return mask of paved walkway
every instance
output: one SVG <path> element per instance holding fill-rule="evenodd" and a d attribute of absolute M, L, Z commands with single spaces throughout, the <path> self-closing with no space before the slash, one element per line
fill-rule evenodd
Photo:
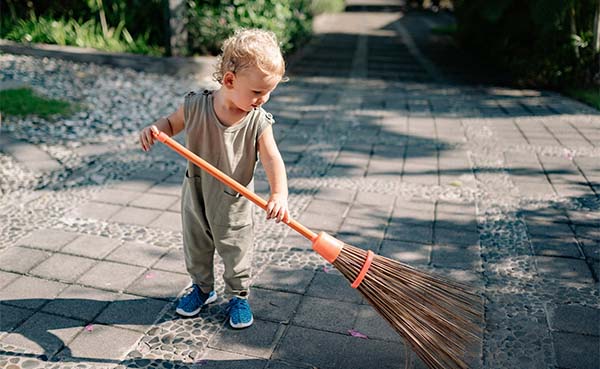
<path fill-rule="evenodd" d="M 371 1 L 365 7 L 351 2 L 350 12 L 320 17 L 316 23 L 317 35 L 290 68 L 291 81 L 277 89 L 267 107 L 277 118 L 276 135 L 288 169 L 292 215 L 311 229 L 328 231 L 344 241 L 472 284 L 485 298 L 484 338 L 471 363 L 472 368 L 533 368 L 598 369 L 599 365 L 600 113 L 555 93 L 474 85 L 466 64 L 429 31 L 452 20 L 447 14 L 403 13 L 395 2 Z M 52 96 L 66 96 L 81 102 L 86 110 L 63 122 L 51 123 L 30 119 L 4 123 L 0 137 L 0 368 L 361 368 L 403 368 L 407 354 L 400 340 L 335 270 L 310 249 L 310 243 L 283 226 L 265 220 L 257 213 L 252 302 L 257 320 L 251 328 L 236 332 L 226 325 L 222 298 L 192 319 L 181 319 L 173 313 L 173 302 L 189 282 L 183 264 L 178 203 L 183 161 L 164 147 L 157 146 L 149 156 L 136 147 L 136 129 L 173 108 L 188 87 L 185 80 L 81 64 L 0 54 L 1 79 L 22 81 Z M 257 191 L 265 197 L 269 188 L 262 169 L 257 174 Z M 351 329 L 364 333 L 368 340 L 349 335 Z"/>

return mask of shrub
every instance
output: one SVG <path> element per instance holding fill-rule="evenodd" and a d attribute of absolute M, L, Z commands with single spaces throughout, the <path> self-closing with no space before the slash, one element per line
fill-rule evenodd
<path fill-rule="evenodd" d="M 598 53 L 593 50 L 592 44 L 594 15 L 597 0 L 495 0 L 491 1 L 471 0 L 455 0 L 455 7 L 458 24 L 458 37 L 462 44 L 479 52 L 489 62 L 495 63 L 509 70 L 518 80 L 519 84 L 549 87 L 557 87 L 575 84 L 590 84 L 598 71 Z"/>
<path fill-rule="evenodd" d="M 190 46 L 193 52 L 201 54 L 218 54 L 223 41 L 239 28 L 259 28 L 273 31 L 277 36 L 284 53 L 295 49 L 310 35 L 312 18 L 310 11 L 310 0 L 260 0 L 247 2 L 239 0 L 218 1 L 214 0 L 189 0 L 190 13 L 188 28 Z"/>

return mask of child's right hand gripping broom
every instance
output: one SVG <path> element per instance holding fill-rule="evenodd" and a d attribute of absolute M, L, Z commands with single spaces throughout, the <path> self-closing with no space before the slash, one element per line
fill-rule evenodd
<path fill-rule="evenodd" d="M 423 361 L 431 368 L 439 369 L 458 368 L 469 368 L 463 358 L 470 356 L 468 351 L 479 338 L 481 315 L 481 298 L 467 286 L 449 279 L 418 270 L 408 265 L 347 244 L 323 232 L 317 234 L 290 218 L 286 224 L 312 242 L 313 249 L 336 267 L 381 315 L 404 339 Z M 266 211 L 268 202 L 263 199 L 204 160 L 153 126 L 152 132 L 154 137 L 220 181 L 236 191 Z"/>

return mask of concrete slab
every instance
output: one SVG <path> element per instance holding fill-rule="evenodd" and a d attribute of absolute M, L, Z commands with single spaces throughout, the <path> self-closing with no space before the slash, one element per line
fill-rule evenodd
<path fill-rule="evenodd" d="M 314 276 L 315 272 L 310 270 L 296 270 L 292 272 L 287 269 L 287 268 L 275 266 L 271 266 L 266 268 L 261 275 L 257 276 L 253 285 L 259 287 L 285 292 L 301 294 L 305 293 Z"/>
<path fill-rule="evenodd" d="M 336 353 L 343 349 L 350 337 L 336 333 L 333 333 L 291 325 L 285 333 L 279 345 L 273 354 L 272 359 L 281 360 L 292 362 L 303 363 L 314 367 L 331 369 L 340 368 L 343 358 L 339 355 L 332 355 L 330 349 L 323 348 L 336 348 Z"/>
<path fill-rule="evenodd" d="M 90 329 L 86 329 L 80 334 L 64 349 L 57 355 L 57 359 L 67 361 L 72 361 L 74 357 L 84 362 L 86 359 L 92 362 L 103 361 L 118 361 L 122 360 L 141 336 L 141 333 L 115 327 L 98 324 L 94 324 Z"/>
<path fill-rule="evenodd" d="M 600 343 L 600 338 L 597 336 L 589 336 L 570 333 L 554 332 L 552 336 L 554 340 L 554 345 L 556 356 L 558 366 L 562 368 L 583 369 L 596 369 L 600 360 L 600 353 L 598 350 Z"/>
<path fill-rule="evenodd" d="M 246 329 L 240 330 L 235 330 L 231 328 L 224 328 L 219 335 L 215 335 L 207 345 L 211 348 L 266 359 L 270 358 L 273 351 L 278 342 L 280 336 L 284 326 L 274 323 L 255 319 L 254 324 Z"/>
<path fill-rule="evenodd" d="M 28 276 L 22 276 L 9 284 L 0 291 L 0 301 L 7 304 L 32 309 L 36 309 L 45 304 L 51 299 L 55 298 L 59 293 L 67 287 L 65 283 L 56 282 Z"/>
<path fill-rule="evenodd" d="M 96 263 L 96 261 L 87 258 L 57 253 L 56 253 L 30 271 L 30 274 L 36 276 L 47 279 L 56 280 L 68 283 L 73 283 Z"/>
<path fill-rule="evenodd" d="M 52 254 L 45 251 L 38 250 L 25 247 L 18 247 L 10 247 L 4 250 L 0 255 L 0 259 L 2 259 L 2 264 L 0 265 L 0 269 L 11 272 L 25 274 Z"/>
<path fill-rule="evenodd" d="M 49 359 L 66 345 L 80 332 L 84 329 L 84 322 L 39 312 L 36 313 L 15 330 L 4 337 L 1 341 L 2 343 L 24 348 L 28 353 L 40 355 L 44 355 Z"/>
<path fill-rule="evenodd" d="M 561 305 L 548 307 L 548 319 L 550 327 L 553 330 L 586 335 L 600 336 L 600 309 L 587 306 L 572 304 L 574 305 Z"/>
<path fill-rule="evenodd" d="M 258 319 L 279 323 L 289 323 L 296 311 L 301 300 L 302 296 L 297 294 L 280 292 L 255 287 L 251 289 L 249 300 L 254 316 Z"/>
<path fill-rule="evenodd" d="M 166 248 L 155 246 L 140 242 L 125 242 L 120 246 L 114 250 L 107 256 L 104 258 L 107 260 L 126 264 L 130 264 L 145 267 L 149 267 L 155 263 L 168 251 Z"/>
<path fill-rule="evenodd" d="M 110 217 L 110 221 L 136 225 L 145 226 L 149 224 L 160 216 L 161 211 L 156 210 L 146 209 L 131 207 L 125 207 L 120 209 L 117 213 Z"/>
<path fill-rule="evenodd" d="M 189 283 L 190 277 L 187 275 L 158 270 L 151 269 L 147 271 L 129 286 L 125 291 L 132 294 L 140 296 L 150 297 L 158 299 L 174 300 Z"/>
<path fill-rule="evenodd" d="M 61 230 L 49 229 L 40 229 L 34 231 L 27 236 L 17 242 L 17 245 L 27 246 L 52 251 L 57 251 L 79 236 L 77 233 L 69 232 Z"/>
<path fill-rule="evenodd" d="M 42 308 L 43 313 L 44 312 L 89 322 L 96 316 L 112 301 L 116 300 L 119 295 L 113 292 L 106 291 L 75 285 L 71 285 L 64 290 L 55 298 Z"/>
<path fill-rule="evenodd" d="M 323 272 L 317 272 L 314 277 L 306 293 L 307 296 L 317 297 L 327 299 L 352 303 L 361 303 L 363 300 L 359 292 L 354 289 L 350 286 L 351 283 L 340 273 L 333 269 L 327 273 Z"/>
<path fill-rule="evenodd" d="M 305 296 L 301 302 L 297 312 L 292 321 L 294 325 L 331 332 L 336 332 L 342 334 L 346 334 L 354 325 L 360 306 L 354 303 L 350 303 L 328 299 Z"/>
<path fill-rule="evenodd" d="M 61 251 L 61 252 L 89 258 L 100 259 L 106 256 L 113 250 L 117 248 L 121 242 L 121 240 L 117 238 L 113 238 L 91 235 L 82 235 L 65 246 Z"/>
<path fill-rule="evenodd" d="M 112 327 L 117 327 L 142 333 L 147 331 L 157 319 L 161 311 L 169 304 L 167 301 L 131 295 L 127 294 L 123 294 L 113 301 L 103 310 L 101 314 L 94 319 L 94 324 L 101 324 Z"/>
<path fill-rule="evenodd" d="M 119 292 L 122 291 L 134 282 L 146 269 L 142 267 L 140 267 L 104 261 L 98 263 L 78 280 L 77 282 L 86 286 L 107 290 Z"/>

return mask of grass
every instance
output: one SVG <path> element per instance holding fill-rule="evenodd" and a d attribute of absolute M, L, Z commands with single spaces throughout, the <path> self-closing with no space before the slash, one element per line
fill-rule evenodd
<path fill-rule="evenodd" d="M 43 118 L 47 118 L 56 115 L 66 115 L 76 111 L 76 106 L 66 101 L 47 98 L 35 93 L 31 88 L 18 88 L 16 89 L 9 89 L 0 91 L 0 111 L 3 115 L 20 116 L 35 115 Z"/>
<path fill-rule="evenodd" d="M 596 89 L 589 88 L 587 89 L 570 89 L 566 90 L 566 94 L 575 99 L 585 103 L 595 108 L 596 109 L 600 110 L 600 89 L 596 88 Z"/>

